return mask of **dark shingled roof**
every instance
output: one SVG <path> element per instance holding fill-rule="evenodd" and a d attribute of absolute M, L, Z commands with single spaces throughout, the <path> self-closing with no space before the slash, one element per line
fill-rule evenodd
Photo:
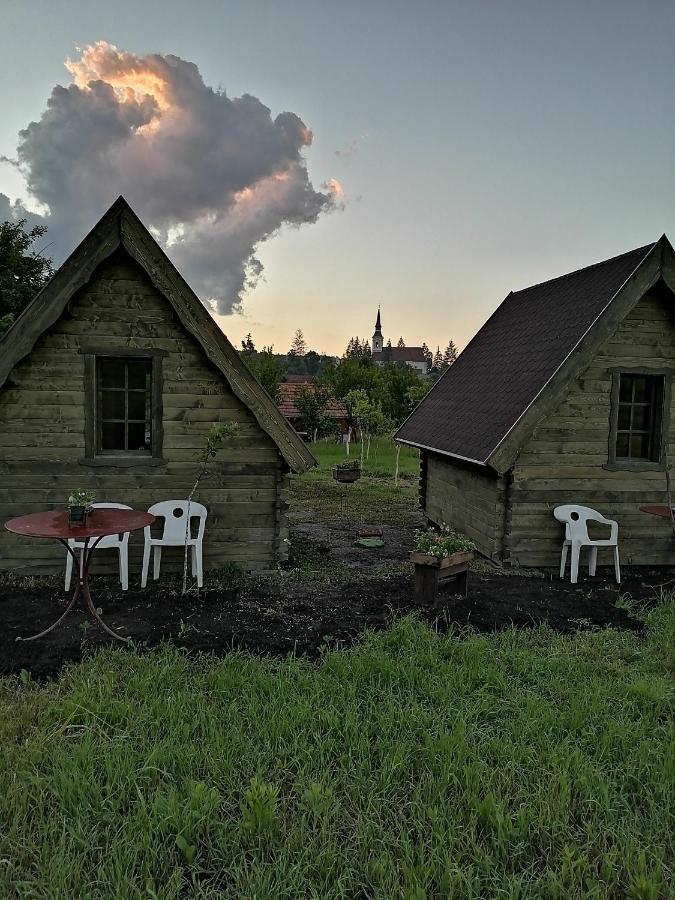
<path fill-rule="evenodd" d="M 405 442 L 482 463 L 488 459 L 605 307 L 654 246 L 650 244 L 611 259 L 508 295 L 448 370 L 398 431 L 396 438 Z"/>

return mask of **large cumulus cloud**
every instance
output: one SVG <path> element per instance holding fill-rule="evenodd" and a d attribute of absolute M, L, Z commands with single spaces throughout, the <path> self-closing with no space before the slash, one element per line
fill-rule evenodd
<path fill-rule="evenodd" d="M 320 214 L 342 204 L 341 185 L 332 179 L 316 191 L 309 178 L 302 150 L 311 144 L 312 132 L 294 112 L 284 112 L 272 119 L 269 108 L 249 94 L 234 99 L 205 85 L 197 66 L 174 55 L 137 56 L 102 41 L 83 49 L 79 59 L 65 63 L 73 78 L 71 85 L 54 87 L 43 116 L 20 133 L 16 163 L 24 175 L 30 195 L 48 210 L 46 217 L 56 263 L 65 257 L 117 195 L 124 194 L 166 249 L 200 296 L 224 313 L 239 307 L 244 291 L 254 285 L 262 270 L 255 248 L 286 224 L 295 226 L 316 221 Z"/>

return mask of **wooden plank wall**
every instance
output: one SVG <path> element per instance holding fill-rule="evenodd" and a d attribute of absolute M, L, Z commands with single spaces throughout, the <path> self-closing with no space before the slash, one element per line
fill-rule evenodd
<path fill-rule="evenodd" d="M 70 310 L 37 343 L 32 353 L 13 370 L 5 387 L 0 390 L 0 522 L 22 513 L 64 506 L 71 489 L 79 487 L 94 490 L 98 500 L 117 501 L 145 509 L 157 500 L 186 497 L 197 471 L 197 456 L 213 423 L 236 421 L 241 431 L 218 456 L 195 498 L 209 507 L 204 549 L 205 567 L 215 567 L 231 560 L 247 568 L 267 568 L 286 555 L 288 530 L 286 508 L 288 481 L 285 468 L 274 442 L 261 430 L 250 411 L 230 390 L 219 371 L 208 362 L 196 341 L 184 331 L 167 300 L 154 288 L 141 269 L 129 259 L 105 263 L 71 303 Z M 94 344 L 103 349 L 137 348 L 166 350 L 163 360 L 163 455 L 166 467 L 94 468 L 79 463 L 84 456 L 84 359 L 78 349 Z M 0 569 L 48 570 L 62 567 L 65 551 L 56 543 L 18 538 L 3 531 L 0 535 Z M 139 572 L 143 533 L 130 537 L 131 569 Z M 98 569 L 108 568 L 113 554 L 95 554 Z M 165 551 L 167 565 L 179 566 L 180 551 Z"/>
<path fill-rule="evenodd" d="M 431 522 L 437 525 L 444 523 L 466 534 L 476 545 L 478 552 L 496 561 L 500 557 L 504 515 L 504 480 L 489 470 L 463 463 L 427 452 L 424 503 L 424 513 Z"/>
<path fill-rule="evenodd" d="M 623 563 L 635 565 L 675 565 L 675 541 L 668 521 L 638 512 L 641 505 L 666 503 L 665 476 L 662 471 L 611 471 L 602 467 L 607 463 L 610 414 L 611 369 L 617 367 L 675 367 L 675 313 L 671 296 L 644 296 L 627 317 L 590 366 L 576 379 L 560 407 L 536 428 L 532 438 L 521 452 L 514 468 L 506 546 L 506 554 L 512 564 L 527 566 L 558 566 L 563 535 L 561 526 L 553 519 L 552 508 L 561 503 L 577 503 L 590 506 L 619 522 L 620 553 Z M 669 437 L 669 459 L 675 463 L 675 392 L 671 397 Z M 610 564 L 608 552 L 600 550 L 599 565 Z"/>

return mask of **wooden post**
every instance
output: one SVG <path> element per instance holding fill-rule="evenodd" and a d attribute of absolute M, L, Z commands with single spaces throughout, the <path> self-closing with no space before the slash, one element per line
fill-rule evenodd
<path fill-rule="evenodd" d="M 395 473 L 395 486 L 398 486 L 399 464 L 399 459 L 401 446 L 399 443 L 397 446 L 396 460 Z"/>
<path fill-rule="evenodd" d="M 435 606 L 437 597 L 439 570 L 428 566 L 420 565 L 415 565 L 415 600 L 418 605 L 431 606 Z"/>

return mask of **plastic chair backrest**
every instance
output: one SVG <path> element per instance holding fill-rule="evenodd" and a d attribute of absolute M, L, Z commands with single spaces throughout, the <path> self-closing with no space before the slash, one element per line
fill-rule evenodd
<path fill-rule="evenodd" d="M 102 538 L 96 543 L 96 549 L 115 548 L 123 544 L 128 543 L 129 537 L 129 531 L 121 535 L 109 535 Z M 97 502 L 92 505 L 92 509 L 120 509 L 129 510 L 133 507 L 124 504 L 111 502 Z M 74 540 L 70 546 L 74 546 L 80 542 Z"/>
<path fill-rule="evenodd" d="M 555 518 L 566 525 L 566 540 L 578 540 L 584 542 L 589 540 L 587 522 L 593 521 L 605 524 L 610 523 L 600 512 L 588 507 L 571 504 L 557 506 L 553 512 Z"/>
<path fill-rule="evenodd" d="M 166 500 L 154 504 L 148 509 L 149 513 L 155 516 L 164 518 L 164 527 L 161 540 L 183 543 L 185 539 L 188 500 Z M 190 501 L 190 518 L 199 517 L 199 528 L 196 540 L 201 541 L 203 537 L 207 515 L 207 510 L 205 506 L 195 501 Z M 188 536 L 192 538 L 191 529 Z"/>

